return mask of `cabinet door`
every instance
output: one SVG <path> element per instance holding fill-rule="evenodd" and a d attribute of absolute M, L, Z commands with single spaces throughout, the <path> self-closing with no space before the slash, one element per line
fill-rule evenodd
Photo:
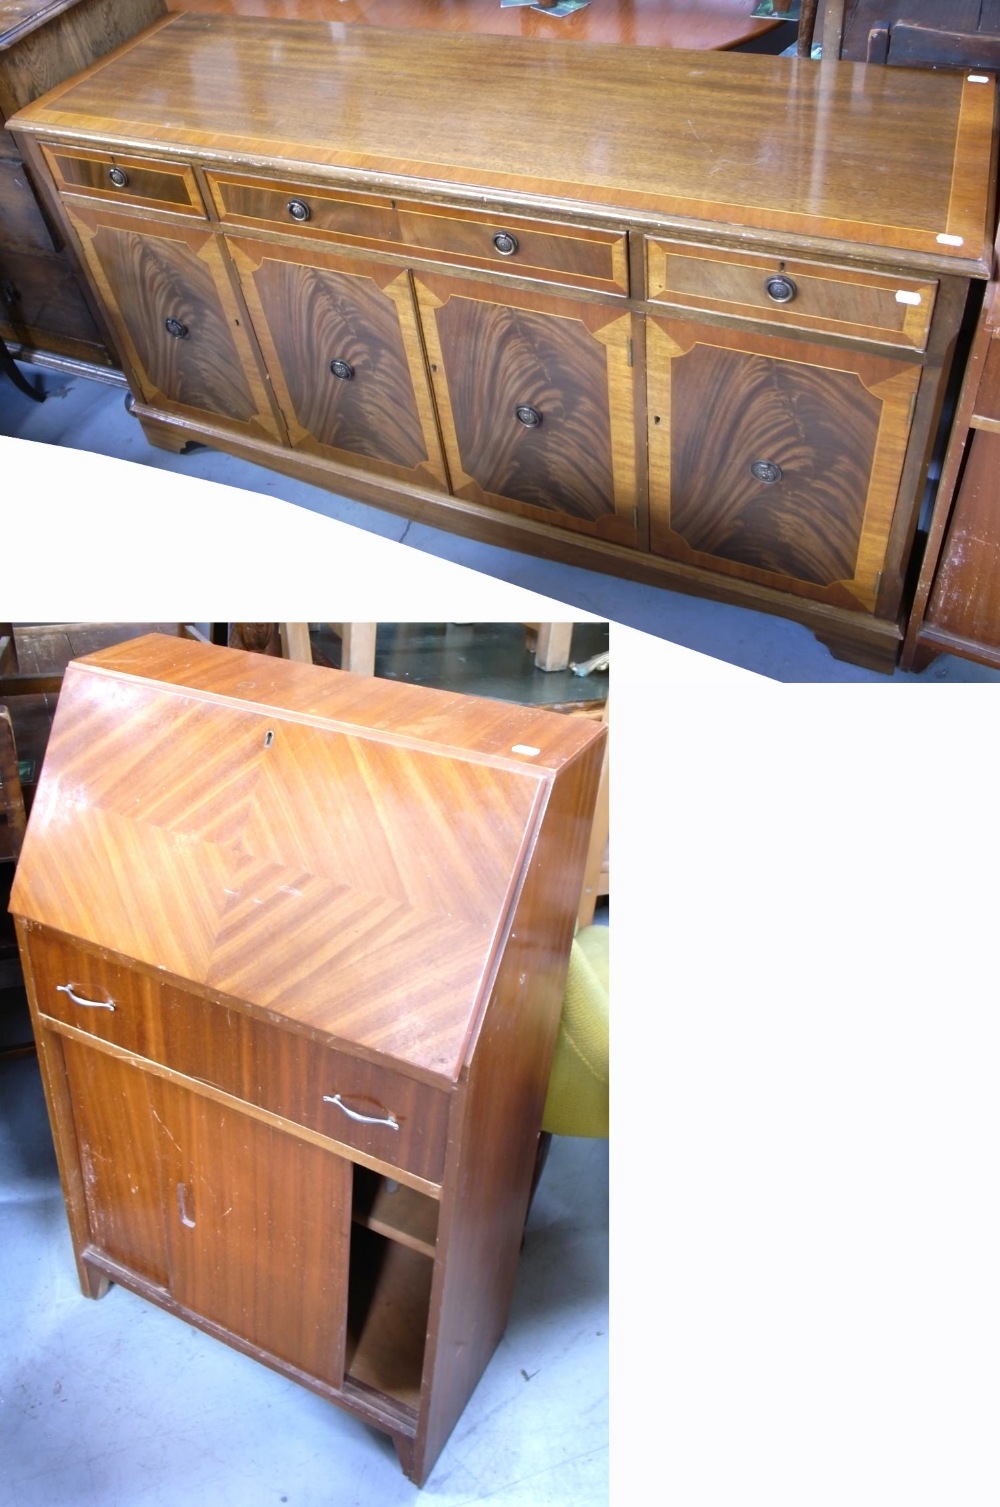
<path fill-rule="evenodd" d="M 183 1152 L 173 1196 L 173 1295 L 183 1306 L 262 1351 L 336 1387 L 343 1380 L 352 1179 L 351 1164 L 324 1149 L 201 1095 L 178 1091 L 175 1125 Z"/>
<path fill-rule="evenodd" d="M 255 438 L 282 439 L 219 242 L 203 227 L 140 220 L 123 213 L 74 205 L 69 211 L 87 263 L 115 330 L 132 381 L 142 402 L 202 422 L 217 423 Z"/>
<path fill-rule="evenodd" d="M 409 272 L 397 266 L 357 261 L 315 248 L 280 248 L 231 238 L 228 244 L 293 447 L 416 485 L 444 488 L 446 478 L 418 326 Z"/>
<path fill-rule="evenodd" d="M 180 1306 L 264 1355 L 275 1357 L 337 1387 L 343 1380 L 352 1181 L 352 1165 L 331 1152 L 108 1053 L 66 1039 L 64 1048 L 91 1243 L 96 1250 L 165 1292 Z"/>
<path fill-rule="evenodd" d="M 529 518 L 627 545 L 638 544 L 644 521 L 637 487 L 632 317 L 618 308 L 420 273 L 415 283 L 453 490 L 458 497 Z"/>
<path fill-rule="evenodd" d="M 846 608 L 874 611 L 889 540 L 920 369 L 902 358 L 868 354 L 680 320 L 653 319 L 648 330 L 650 494 L 651 547 L 656 553 Z"/>

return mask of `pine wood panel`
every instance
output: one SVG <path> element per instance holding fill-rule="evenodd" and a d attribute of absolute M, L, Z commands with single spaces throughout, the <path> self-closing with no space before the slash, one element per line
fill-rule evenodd
<path fill-rule="evenodd" d="M 773 341 L 741 331 L 705 330 L 695 325 L 656 320 L 650 354 L 650 440 L 653 469 L 651 516 L 654 548 L 711 557 L 723 566 L 783 580 L 788 589 L 874 608 L 908 436 L 910 402 L 918 389 L 919 369 L 891 359 Z M 760 477 L 750 468 L 772 466 L 777 474 Z"/>
<path fill-rule="evenodd" d="M 387 475 L 444 487 L 446 479 L 409 276 L 397 266 L 348 260 L 312 248 L 293 250 L 228 239 L 228 245 L 241 278 L 242 287 L 292 445 L 347 462 L 361 461 Z M 340 377 L 331 368 L 336 361 Z"/>
<path fill-rule="evenodd" d="M 345 175 L 385 174 L 387 184 L 459 182 L 474 191 L 531 193 L 541 200 L 602 207 L 660 220 L 724 222 L 800 236 L 889 246 L 983 275 L 987 236 L 982 205 L 991 162 L 995 89 L 956 74 L 924 75 L 725 52 L 686 54 L 666 50 L 552 43 L 543 48 L 519 39 L 346 27 L 336 35 L 312 23 L 180 15 L 22 116 L 21 129 L 105 135 L 292 165 L 307 163 Z M 504 109 L 483 110 L 483 78 Z M 332 115 L 338 122 L 334 138 L 325 127 Z"/>
<path fill-rule="evenodd" d="M 87 262 L 114 321 L 121 347 L 127 352 L 143 398 L 194 418 L 222 420 L 254 435 L 280 440 L 281 434 L 245 330 L 219 246 L 208 231 L 173 223 L 151 224 L 108 211 L 77 205 L 69 214 Z"/>

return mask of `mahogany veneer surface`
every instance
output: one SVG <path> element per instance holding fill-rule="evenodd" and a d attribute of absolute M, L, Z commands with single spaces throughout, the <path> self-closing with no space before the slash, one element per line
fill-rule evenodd
<path fill-rule="evenodd" d="M 781 19 L 753 18 L 754 0 L 646 0 L 597 0 L 567 16 L 549 16 L 531 6 L 501 7 L 498 0 L 331 0 L 295 0 L 292 14 L 301 19 L 387 27 L 515 35 L 539 41 L 585 41 L 693 49 L 728 48 L 773 30 Z M 235 14 L 258 18 L 287 17 L 291 11 L 285 0 L 171 0 L 169 10 Z"/>
<path fill-rule="evenodd" d="M 411 31 L 187 14 L 170 16 L 136 48 L 126 48 L 17 117 L 17 127 L 39 134 L 66 133 L 80 140 L 107 138 L 161 152 L 171 142 L 188 155 L 274 164 L 306 163 L 362 180 L 372 174 L 416 188 L 451 183 L 504 195 L 623 212 L 663 223 L 724 222 L 802 237 L 865 242 L 916 253 L 940 266 L 987 276 L 989 264 L 983 218 L 983 179 L 991 161 L 995 89 L 959 75 L 926 76 L 853 65 L 722 52 L 697 53 L 557 43 L 540 48 L 529 40 Z M 656 130 L 650 130 L 650 91 L 657 99 Z M 234 130 L 233 123 L 253 121 L 255 134 Z"/>

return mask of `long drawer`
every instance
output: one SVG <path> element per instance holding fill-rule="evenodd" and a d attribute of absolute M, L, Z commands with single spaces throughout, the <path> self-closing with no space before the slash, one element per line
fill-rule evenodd
<path fill-rule="evenodd" d="M 920 350 L 926 347 L 938 282 L 777 257 L 766 253 L 746 253 L 650 238 L 646 243 L 647 296 L 652 303 L 765 319 L 773 326 L 784 325 Z"/>
<path fill-rule="evenodd" d="M 65 939 L 32 930 L 27 944 L 42 1014 L 196 1080 L 209 1084 L 292 1122 L 321 1133 L 367 1156 L 437 1185 L 442 1179 L 450 1095 L 388 1066 L 379 1065 L 317 1041 L 289 1027 L 266 1022 L 115 963 Z"/>
<path fill-rule="evenodd" d="M 625 233 L 617 230 L 508 216 L 490 216 L 443 205 L 409 203 L 384 196 L 345 193 L 295 182 L 283 183 L 209 172 L 207 179 L 216 211 L 224 224 L 284 231 L 374 249 L 424 256 L 460 265 L 624 295 L 628 293 L 628 265 Z"/>

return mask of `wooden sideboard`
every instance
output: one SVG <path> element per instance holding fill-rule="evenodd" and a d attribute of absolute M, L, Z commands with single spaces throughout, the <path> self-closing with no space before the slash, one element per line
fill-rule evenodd
<path fill-rule="evenodd" d="M 74 254 L 66 249 L 61 232 L 41 203 L 15 141 L 5 127 L 6 120 L 23 106 L 87 66 L 164 13 L 164 0 L 0 0 L 0 336 L 19 356 L 69 368 L 80 363 L 90 376 L 119 374 L 117 358 L 98 329 Z"/>
<path fill-rule="evenodd" d="M 972 281 L 990 276 L 996 92 L 993 80 L 723 52 L 693 53 L 181 13 L 17 115 L 13 125 L 86 267 L 123 361 L 146 436 L 176 449 L 196 439 L 383 507 L 489 541 L 797 618 L 841 656 L 888 670 L 899 656 L 905 576 L 950 365 Z"/>
<path fill-rule="evenodd" d="M 392 1438 L 407 1476 L 424 1482 L 505 1328 L 518 1259 L 606 735 L 593 721 L 153 635 L 75 661 L 68 667 L 11 897 L 82 1289 L 93 1298 L 118 1282 L 326 1397 Z"/>

